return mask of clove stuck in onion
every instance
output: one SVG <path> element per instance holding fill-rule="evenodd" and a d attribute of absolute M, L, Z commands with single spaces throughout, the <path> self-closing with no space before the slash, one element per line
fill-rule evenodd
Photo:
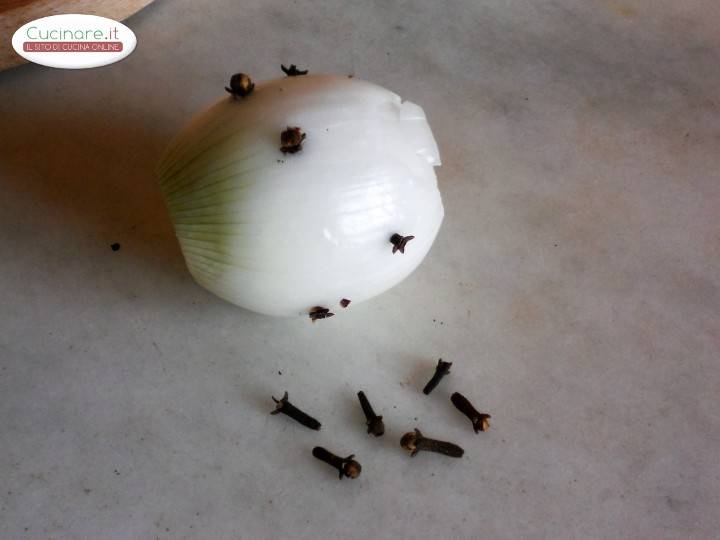
<path fill-rule="evenodd" d="M 375 296 L 401 282 L 424 260 L 445 216 L 434 170 L 441 163 L 438 149 L 422 108 L 379 86 L 352 77 L 310 74 L 256 84 L 252 93 L 241 100 L 227 95 L 192 120 L 170 144 L 157 168 L 161 189 L 190 273 L 198 283 L 228 301 L 257 312 L 281 316 L 306 315 L 312 306 L 333 305 L 340 298 L 352 298 L 354 304 Z M 290 126 L 298 126 L 305 135 L 300 152 L 284 154 L 280 149 L 280 134 Z M 402 256 L 393 256 L 393 247 L 387 239 L 398 232 L 416 237 Z"/>

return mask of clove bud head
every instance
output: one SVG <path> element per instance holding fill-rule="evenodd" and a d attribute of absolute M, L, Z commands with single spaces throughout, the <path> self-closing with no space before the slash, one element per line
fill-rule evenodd
<path fill-rule="evenodd" d="M 225 87 L 226 91 L 230 93 L 235 97 L 243 98 L 252 93 L 255 85 L 254 84 L 249 76 L 243 73 L 236 73 L 231 78 L 229 87 Z"/>
<path fill-rule="evenodd" d="M 400 442 L 401 447 L 410 452 L 412 456 L 416 455 L 420 449 L 417 448 L 417 444 L 418 436 L 419 432 L 408 432 L 403 435 Z"/>
<path fill-rule="evenodd" d="M 343 472 L 346 477 L 353 479 L 357 478 L 360 475 L 362 467 L 358 462 L 351 459 L 351 460 L 345 462 L 343 466 Z"/>

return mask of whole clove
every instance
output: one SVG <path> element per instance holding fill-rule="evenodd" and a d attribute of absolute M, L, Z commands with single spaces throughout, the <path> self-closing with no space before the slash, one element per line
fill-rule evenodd
<path fill-rule="evenodd" d="M 424 386 L 423 393 L 428 396 L 436 387 L 444 376 L 450 373 L 450 368 L 453 362 L 446 362 L 439 358 L 437 367 L 433 376 L 428 383 Z"/>
<path fill-rule="evenodd" d="M 340 302 L 341 307 L 346 308 L 350 305 L 351 301 L 351 300 L 344 298 L 343 297 Z"/>
<path fill-rule="evenodd" d="M 471 420 L 475 433 L 487 431 L 490 425 L 489 420 L 492 415 L 478 412 L 466 397 L 459 393 L 457 391 L 451 395 L 451 401 L 456 408 Z"/>
<path fill-rule="evenodd" d="M 275 415 L 281 413 L 286 415 L 292 418 L 301 424 L 313 430 L 320 430 L 321 426 L 320 422 L 306 413 L 297 408 L 288 401 L 288 392 L 285 392 L 282 398 L 278 400 L 272 396 L 273 401 L 277 404 L 275 409 L 270 414 Z"/>
<path fill-rule="evenodd" d="M 400 443 L 403 448 L 410 452 L 411 457 L 415 456 L 421 451 L 427 451 L 442 454 L 451 457 L 460 458 L 464 454 L 464 450 L 456 444 L 448 442 L 425 438 L 417 428 L 412 432 L 408 432 L 402 436 Z"/>
<path fill-rule="evenodd" d="M 255 86 L 249 76 L 243 73 L 236 73 L 231 78 L 229 87 L 225 87 L 226 91 L 233 95 L 236 98 L 242 98 L 251 94 Z"/>
<path fill-rule="evenodd" d="M 345 476 L 352 479 L 356 478 L 360 475 L 362 467 L 358 462 L 354 460 L 354 453 L 344 458 L 339 457 L 323 447 L 313 447 L 312 453 L 314 457 L 331 465 L 339 471 L 339 478 L 341 479 Z"/>
<path fill-rule="evenodd" d="M 377 437 L 384 435 L 384 424 L 381 416 L 376 415 L 364 392 L 360 390 L 357 395 L 364 413 L 366 417 L 367 433 L 372 434 Z"/>

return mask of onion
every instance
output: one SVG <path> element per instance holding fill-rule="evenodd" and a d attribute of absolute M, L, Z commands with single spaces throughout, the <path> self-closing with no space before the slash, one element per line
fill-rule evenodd
<path fill-rule="evenodd" d="M 251 94 L 241 99 L 226 96 L 192 120 L 172 142 L 157 167 L 160 184 L 187 266 L 197 282 L 222 298 L 253 311 L 278 316 L 306 315 L 315 306 L 336 307 L 342 298 L 358 302 L 377 295 L 402 281 L 422 262 L 437 235 L 444 213 L 433 167 L 441 164 L 438 150 L 422 109 L 384 88 L 354 78 L 308 74 L 257 84 Z M 280 133 L 297 125 L 306 135 L 301 151 L 293 154 L 280 152 Z M 394 253 L 390 238 L 395 234 L 415 236 L 403 253 Z"/>

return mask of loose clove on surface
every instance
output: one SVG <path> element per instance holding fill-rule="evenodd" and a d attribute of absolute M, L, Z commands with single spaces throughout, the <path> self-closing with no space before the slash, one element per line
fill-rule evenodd
<path fill-rule="evenodd" d="M 382 420 L 383 417 L 376 415 L 364 392 L 360 390 L 357 394 L 363 411 L 366 417 L 367 433 L 375 435 L 376 437 L 384 435 L 384 424 Z"/>
<path fill-rule="evenodd" d="M 490 425 L 489 419 L 491 418 L 491 415 L 478 412 L 466 397 L 459 393 L 456 392 L 451 395 L 451 401 L 456 408 L 471 420 L 475 433 L 488 430 Z"/>
<path fill-rule="evenodd" d="M 288 392 L 285 392 L 282 398 L 278 400 L 272 397 L 273 401 L 277 404 L 276 409 L 271 412 L 272 416 L 281 413 L 292 418 L 301 424 L 313 430 L 320 430 L 321 424 L 319 421 L 302 411 L 293 405 L 288 401 Z"/>
<path fill-rule="evenodd" d="M 410 452 L 411 457 L 415 456 L 421 451 L 427 451 L 442 454 L 451 457 L 460 458 L 464 454 L 464 450 L 456 444 L 448 442 L 425 438 L 417 428 L 412 432 L 408 432 L 402 436 L 400 443 L 403 448 Z"/>
<path fill-rule="evenodd" d="M 442 378 L 446 375 L 450 373 L 450 367 L 452 366 L 452 362 L 446 362 L 439 358 L 436 370 L 433 376 L 423 389 L 423 393 L 428 396 L 437 386 Z"/>
<path fill-rule="evenodd" d="M 233 95 L 236 98 L 242 98 L 251 94 L 255 86 L 249 76 L 243 73 L 236 73 L 231 78 L 229 87 L 225 87 L 226 91 Z"/>
<path fill-rule="evenodd" d="M 339 471 L 339 478 L 341 479 L 345 476 L 352 479 L 356 478 L 360 475 L 362 467 L 358 462 L 354 460 L 354 453 L 343 459 L 324 448 L 319 446 L 313 448 L 312 453 L 314 457 L 331 465 Z"/>

